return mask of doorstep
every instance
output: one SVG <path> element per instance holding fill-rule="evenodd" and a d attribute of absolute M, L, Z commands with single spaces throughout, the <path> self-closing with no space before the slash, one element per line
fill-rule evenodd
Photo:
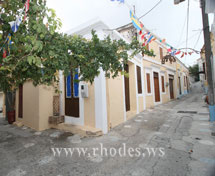
<path fill-rule="evenodd" d="M 50 127 L 53 128 L 68 132 L 70 132 L 74 134 L 78 134 L 82 137 L 93 137 L 102 136 L 103 134 L 101 130 L 100 129 L 92 128 L 94 127 L 83 126 L 73 125 L 71 124 L 61 123 L 57 125 L 51 124 L 50 123 Z"/>

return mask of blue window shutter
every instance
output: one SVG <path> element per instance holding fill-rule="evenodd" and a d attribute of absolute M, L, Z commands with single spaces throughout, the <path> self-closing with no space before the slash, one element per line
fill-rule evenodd
<path fill-rule="evenodd" d="M 66 98 L 71 98 L 72 96 L 71 83 L 71 72 L 68 77 L 67 75 L 66 84 Z"/>
<path fill-rule="evenodd" d="M 79 81 L 78 83 L 79 78 L 78 73 L 78 69 L 75 70 L 76 73 L 74 77 L 74 98 L 78 98 L 79 96 Z"/>

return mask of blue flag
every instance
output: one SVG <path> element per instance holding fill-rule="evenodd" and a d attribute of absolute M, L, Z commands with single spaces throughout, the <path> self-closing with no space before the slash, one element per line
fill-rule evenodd
<path fill-rule="evenodd" d="M 124 3 L 124 0 L 117 0 L 115 0 L 120 2 L 120 3 Z M 110 1 L 116 1 L 114 0 L 112 0 Z"/>

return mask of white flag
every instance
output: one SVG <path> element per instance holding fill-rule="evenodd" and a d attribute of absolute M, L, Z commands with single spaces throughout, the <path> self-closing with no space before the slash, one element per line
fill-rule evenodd
<path fill-rule="evenodd" d="M 19 16 L 16 20 L 16 21 L 9 22 L 10 25 L 13 32 L 16 33 L 18 29 L 20 24 L 21 24 L 21 19 Z"/>

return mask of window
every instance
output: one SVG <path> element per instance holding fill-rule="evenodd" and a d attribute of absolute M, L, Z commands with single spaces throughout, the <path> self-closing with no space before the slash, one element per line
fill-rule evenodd
<path fill-rule="evenodd" d="M 142 87 L 141 74 L 141 69 L 138 65 L 137 68 L 137 80 L 138 90 L 138 94 L 142 94 Z"/>
<path fill-rule="evenodd" d="M 148 73 L 146 74 L 147 80 L 147 93 L 151 93 L 151 87 L 150 78 L 150 74 Z"/>
<path fill-rule="evenodd" d="M 164 76 L 161 76 L 162 81 L 161 79 L 162 83 L 162 91 L 164 94 L 165 90 L 165 87 Z"/>
<path fill-rule="evenodd" d="M 163 50 L 160 46 L 159 48 L 160 52 L 160 58 L 162 61 L 163 57 Z"/>

